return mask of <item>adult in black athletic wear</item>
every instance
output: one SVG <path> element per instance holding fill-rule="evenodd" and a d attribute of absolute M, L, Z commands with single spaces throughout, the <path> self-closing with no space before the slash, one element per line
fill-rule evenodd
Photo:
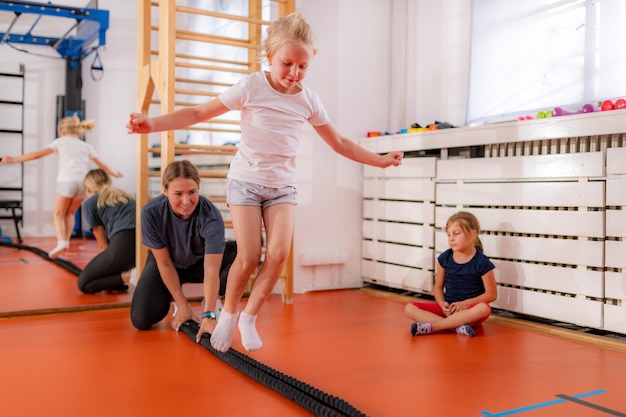
<path fill-rule="evenodd" d="M 206 198 L 200 195 L 200 178 L 197 168 L 187 160 L 171 162 L 162 174 L 162 194 L 146 204 L 141 213 L 142 243 L 149 248 L 148 258 L 133 295 L 130 312 L 132 324 L 139 330 L 147 330 L 167 316 L 172 300 L 176 307 L 171 324 L 172 328 L 178 331 L 181 325 L 190 319 L 200 322 L 200 333 L 212 333 L 217 322 L 215 308 L 219 292 L 223 293 L 228 270 L 236 254 L 235 242 L 225 242 L 225 233 L 223 219 L 217 207 Z M 189 282 L 196 283 L 203 282 L 205 310 L 201 319 L 194 313 L 182 290 L 182 285 Z"/>
<path fill-rule="evenodd" d="M 93 294 L 103 290 L 114 291 L 126 291 L 131 277 L 131 271 L 135 266 L 136 203 L 133 196 L 122 190 L 111 186 L 112 180 L 103 169 L 93 169 L 88 172 L 84 180 L 85 191 L 88 198 L 82 203 L 82 212 L 85 219 L 95 237 L 100 252 L 89 262 L 81 272 L 77 284 L 80 291 L 89 294 Z"/>

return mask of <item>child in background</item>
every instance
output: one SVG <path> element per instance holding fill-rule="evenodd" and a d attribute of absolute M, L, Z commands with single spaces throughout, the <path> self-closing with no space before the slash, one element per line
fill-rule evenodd
<path fill-rule="evenodd" d="M 85 196 L 83 181 L 88 169 L 88 164 L 90 160 L 110 175 L 116 177 L 122 177 L 122 172 L 112 170 L 98 158 L 93 147 L 80 138 L 87 132 L 91 131 L 95 126 L 95 122 L 91 120 L 81 121 L 75 113 L 73 116 L 65 117 L 60 120 L 57 127 L 59 137 L 43 149 L 19 156 L 5 156 L 1 159 L 2 163 L 16 163 L 29 161 L 41 158 L 54 153 L 58 153 L 58 163 L 57 186 L 53 210 L 53 221 L 58 245 L 47 255 L 52 259 L 59 257 L 69 248 L 69 243 L 75 223 L 75 213 L 80 206 Z"/>
<path fill-rule="evenodd" d="M 446 225 L 446 231 L 450 248 L 441 254 L 438 259 L 434 288 L 435 302 L 414 302 L 406 304 L 404 313 L 415 322 L 411 324 L 411 334 L 414 336 L 455 329 L 459 335 L 475 336 L 474 327 L 483 323 L 491 314 L 489 303 L 497 299 L 497 287 L 493 270 L 495 266 L 483 252 L 482 244 L 478 236 L 480 228 L 477 218 L 469 212 L 460 211 L 450 217 Z"/>
<path fill-rule="evenodd" d="M 127 284 L 131 277 L 131 270 L 135 265 L 136 202 L 133 196 L 122 190 L 111 186 L 111 179 L 103 169 L 95 169 L 88 172 L 85 177 L 84 182 L 87 199 L 82 205 L 82 212 L 96 239 L 100 253 L 93 258 L 86 266 L 81 273 L 78 280 L 78 289 L 84 293 L 92 294 L 105 290 L 113 292 L 124 291 L 128 289 Z"/>
<path fill-rule="evenodd" d="M 241 110 L 241 136 L 238 151 L 231 163 L 228 176 L 228 203 L 238 247 L 238 252 L 228 278 L 224 307 L 211 338 L 211 344 L 217 351 L 226 352 L 230 347 L 235 326 L 239 328 L 242 343 L 247 352 L 262 348 L 262 341 L 256 330 L 257 315 L 277 282 L 289 255 L 294 226 L 294 214 L 296 202 L 296 156 L 301 137 L 301 128 L 304 123 L 310 123 L 322 139 L 336 152 L 354 161 L 382 168 L 401 165 L 403 153 L 393 152 L 383 155 L 370 152 L 336 130 L 317 94 L 302 84 L 310 63 L 316 52 L 312 30 L 301 14 L 295 12 L 270 24 L 264 47 L 270 70 L 253 73 L 209 102 L 192 107 L 183 108 L 162 116 L 153 118 L 135 113 L 131 114 L 127 126 L 129 133 L 148 133 L 182 128 L 214 118 L 231 110 Z M 258 273 L 244 309 L 240 315 L 239 305 L 250 277 L 259 264 L 262 251 L 261 226 L 265 227 L 267 241 L 265 259 Z"/>

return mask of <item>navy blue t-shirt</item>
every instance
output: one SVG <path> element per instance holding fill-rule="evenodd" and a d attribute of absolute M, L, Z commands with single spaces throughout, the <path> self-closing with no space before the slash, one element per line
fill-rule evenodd
<path fill-rule="evenodd" d="M 220 212 L 216 206 L 203 196 L 199 197 L 198 204 L 192 215 L 185 219 L 176 216 L 172 210 L 167 197 L 162 194 L 149 202 L 142 210 L 141 224 L 142 228 L 142 241 L 147 247 L 155 249 L 167 248 L 176 267 L 181 268 L 187 268 L 202 260 L 205 254 L 223 254 L 225 246 L 225 230 L 223 220 Z"/>
<path fill-rule="evenodd" d="M 472 298 L 485 293 L 485 289 L 482 278 L 486 273 L 495 268 L 494 264 L 479 249 L 471 260 L 464 264 L 459 264 L 454 261 L 452 249 L 448 249 L 438 256 L 438 260 L 441 266 L 445 270 L 444 285 L 445 302 L 451 303 Z"/>

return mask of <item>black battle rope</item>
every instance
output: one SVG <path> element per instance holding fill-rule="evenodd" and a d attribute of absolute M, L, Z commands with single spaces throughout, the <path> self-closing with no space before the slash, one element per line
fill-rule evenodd
<path fill-rule="evenodd" d="M 82 271 L 78 266 L 71 262 L 64 259 L 58 258 L 53 259 L 48 256 L 48 253 L 38 248 L 24 245 L 7 242 L 0 242 L 0 246 L 4 246 L 16 248 L 22 250 L 28 250 L 40 256 L 45 259 L 50 261 L 67 270 L 71 273 L 79 276 Z"/>
<path fill-rule="evenodd" d="M 208 350 L 219 358 L 244 374 L 296 403 L 318 417 L 363 417 L 367 416 L 342 399 L 328 394 L 303 382 L 291 377 L 265 365 L 246 355 L 231 348 L 225 353 L 216 350 L 210 345 L 210 334 L 203 334 L 199 343 Z M 181 326 L 181 330 L 194 341 L 199 330 L 199 324 L 190 319 Z"/>

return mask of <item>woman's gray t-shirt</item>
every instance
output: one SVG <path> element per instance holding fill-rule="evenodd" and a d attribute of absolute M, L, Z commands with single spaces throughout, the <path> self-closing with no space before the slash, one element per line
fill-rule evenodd
<path fill-rule="evenodd" d="M 145 205 L 141 213 L 142 240 L 143 244 L 152 249 L 158 249 L 167 248 L 176 267 L 181 268 L 187 268 L 202 260 L 205 254 L 223 254 L 225 246 L 225 230 L 222 216 L 217 207 L 206 198 L 202 196 L 199 197 L 198 205 L 192 215 L 185 219 L 176 216 L 172 210 L 166 195 L 160 195 Z"/>
<path fill-rule="evenodd" d="M 99 194 L 95 194 L 83 202 L 82 207 L 82 213 L 91 230 L 97 226 L 104 226 L 106 236 L 110 240 L 117 233 L 123 230 L 136 229 L 136 204 L 135 200 L 130 200 L 126 203 L 119 203 L 113 206 L 97 207 Z"/>

